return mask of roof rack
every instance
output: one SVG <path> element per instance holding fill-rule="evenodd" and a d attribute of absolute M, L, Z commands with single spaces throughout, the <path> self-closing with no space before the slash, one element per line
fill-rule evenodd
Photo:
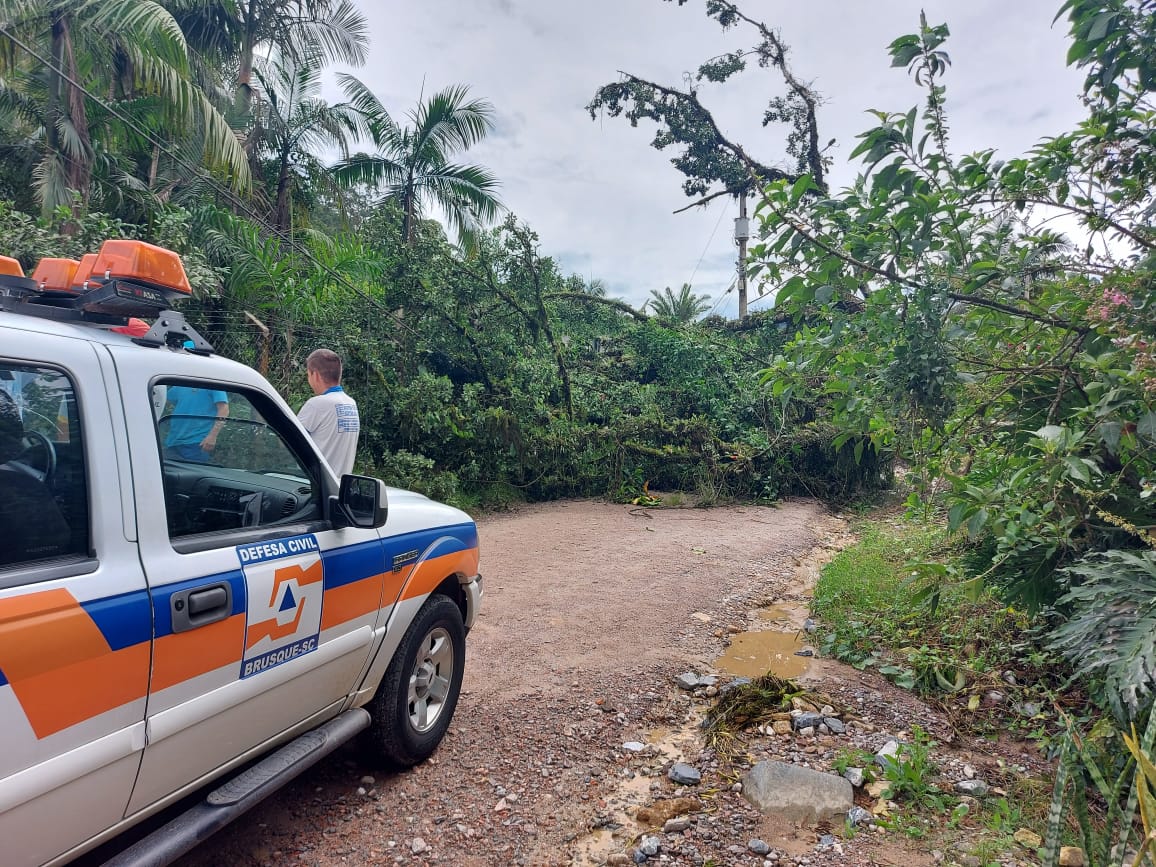
<path fill-rule="evenodd" d="M 191 289 L 179 256 L 174 252 L 142 241 L 110 239 L 104 242 L 98 252 L 86 254 L 81 260 L 46 258 L 40 260 L 31 278 L 25 276 L 19 260 L 0 256 L 0 310 L 47 319 L 110 327 L 128 335 L 137 343 L 144 346 L 182 348 L 201 355 L 212 355 L 213 347 L 188 324 L 183 316 L 170 308 L 177 299 L 190 297 Z M 151 327 L 143 320 L 155 317 Z"/>
<path fill-rule="evenodd" d="M 90 280 L 88 289 L 79 293 L 44 290 L 33 279 L 0 274 L 0 310 L 50 320 L 102 326 L 126 326 L 131 318 L 156 319 L 145 335 L 131 338 L 139 345 L 157 347 L 185 348 L 194 354 L 211 355 L 214 348 L 187 322 L 184 315 L 170 308 L 174 301 L 188 296 L 184 293 L 147 285 L 126 279 Z"/>

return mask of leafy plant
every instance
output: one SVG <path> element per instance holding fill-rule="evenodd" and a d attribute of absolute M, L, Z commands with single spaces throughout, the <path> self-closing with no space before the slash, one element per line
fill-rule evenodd
<path fill-rule="evenodd" d="M 1058 571 L 1097 550 L 1138 548 L 1156 524 L 1146 480 L 1156 478 L 1154 275 L 1156 242 L 1151 230 L 1156 154 L 1150 134 L 1152 75 L 1140 72 L 1153 56 L 1145 40 L 1156 31 L 1151 6 L 1120 0 L 1074 0 L 1061 7 L 1072 22 L 1071 62 L 1087 67 L 1088 120 L 1071 133 L 1041 142 L 1027 157 L 1000 160 L 990 150 L 958 157 L 950 152 L 945 76 L 947 27 L 920 20 L 920 29 L 891 43 L 893 65 L 908 68 L 926 95 L 925 103 L 906 112 L 878 111 L 855 151 L 864 168 L 852 185 L 830 196 L 816 196 L 808 179 L 770 181 L 757 211 L 765 240 L 754 247 L 766 289 L 775 292 L 779 309 L 795 317 L 794 339 L 763 374 L 778 394 L 820 391 L 842 443 L 856 442 L 856 458 L 873 450 L 895 450 L 913 465 L 918 501 L 930 501 L 933 481 L 947 487 L 950 522 L 992 553 L 979 576 L 1034 613 L 1053 603 L 1064 590 Z M 1080 221 L 1079 242 L 1055 234 L 1045 216 L 1060 210 Z M 1128 254 L 1102 253 L 1119 243 Z"/>
<path fill-rule="evenodd" d="M 865 772 L 865 779 L 870 779 L 872 775 L 870 769 L 874 762 L 874 754 L 862 749 L 852 748 L 841 748 L 836 754 L 832 762 L 832 769 L 841 776 L 851 767 L 863 768 Z"/>
<path fill-rule="evenodd" d="M 884 758 L 882 764 L 883 778 L 889 782 L 888 797 L 907 801 L 919 807 L 943 811 L 946 801 L 932 779 L 938 771 L 931 759 L 931 752 L 935 744 L 920 726 L 916 725 L 912 727 L 912 738 L 910 743 L 901 744 L 896 756 Z"/>

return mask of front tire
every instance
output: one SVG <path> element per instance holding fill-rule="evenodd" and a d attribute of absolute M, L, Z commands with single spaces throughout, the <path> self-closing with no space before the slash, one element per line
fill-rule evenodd
<path fill-rule="evenodd" d="M 373 722 L 366 733 L 365 744 L 372 758 L 383 764 L 398 768 L 407 768 L 422 762 L 432 754 L 448 729 L 459 697 L 465 663 L 465 632 L 460 608 L 446 596 L 434 595 L 426 601 L 404 635 L 369 707 Z"/>

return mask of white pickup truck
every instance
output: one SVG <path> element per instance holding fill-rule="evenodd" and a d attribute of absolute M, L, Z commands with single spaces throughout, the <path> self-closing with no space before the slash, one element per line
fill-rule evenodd
<path fill-rule="evenodd" d="M 465 513 L 365 476 L 335 477 L 288 406 L 255 370 L 218 356 L 168 305 L 188 286 L 169 252 L 142 245 L 100 262 L 76 286 L 24 278 L 13 260 L 0 260 L 0 355 L 0 862 L 11 867 L 65 863 L 196 791 L 206 790 L 202 800 L 110 861 L 121 865 L 166 864 L 355 735 L 379 762 L 404 768 L 431 755 L 449 726 L 461 688 L 467 632 L 476 619 L 482 594 L 476 525 Z M 205 421 L 172 413 L 174 388 L 203 389 L 230 406 L 212 453 L 191 459 L 168 447 L 175 429 Z M 156 323 L 136 338 L 112 329 L 146 313 Z"/>

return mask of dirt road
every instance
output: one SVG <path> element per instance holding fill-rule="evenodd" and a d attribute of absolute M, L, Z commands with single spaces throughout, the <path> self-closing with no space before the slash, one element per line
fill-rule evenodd
<path fill-rule="evenodd" d="M 485 597 L 481 619 L 470 636 L 464 692 L 449 734 L 431 762 L 403 774 L 383 774 L 359 762 L 353 749 L 337 754 L 182 861 L 182 866 L 382 863 L 484 865 L 589 863 L 589 833 L 622 776 L 623 742 L 652 738 L 657 727 L 679 715 L 672 678 L 694 664 L 708 664 L 723 648 L 719 636 L 729 622 L 744 622 L 746 608 L 760 600 L 788 595 L 797 562 L 835 522 L 814 502 L 788 502 L 779 506 L 651 511 L 607 503 L 567 502 L 532 506 L 480 520 Z M 750 817 L 716 834 L 713 844 L 725 855 L 727 845 L 745 844 Z M 718 863 L 763 863 L 725 858 Z"/>

